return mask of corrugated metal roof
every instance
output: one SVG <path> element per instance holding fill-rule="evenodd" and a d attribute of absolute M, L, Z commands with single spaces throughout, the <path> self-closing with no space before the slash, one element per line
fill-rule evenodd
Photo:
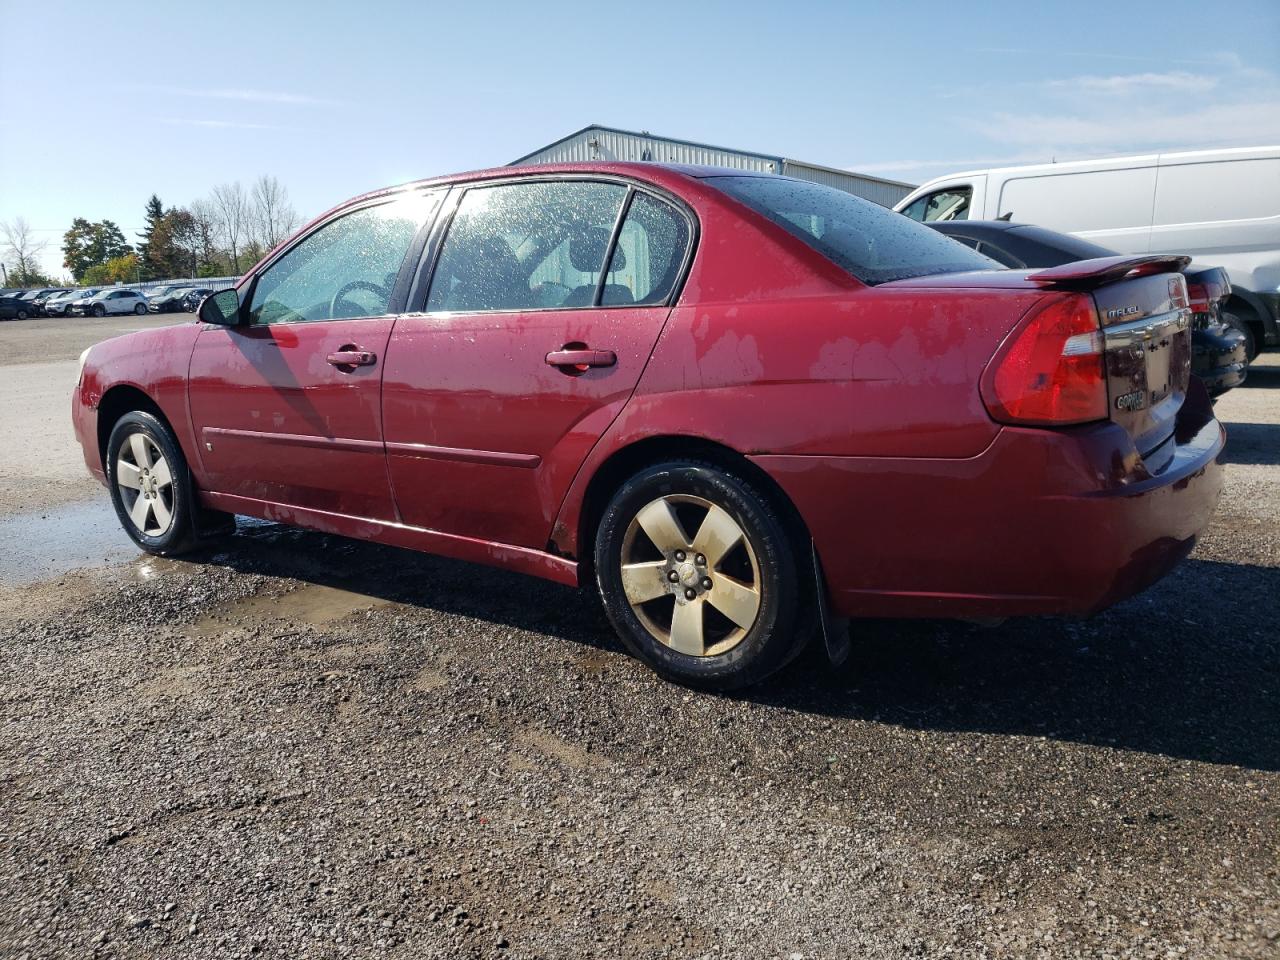
<path fill-rule="evenodd" d="M 787 175 L 832 186 L 890 207 L 913 189 L 914 185 L 767 154 L 722 147 L 599 125 L 590 125 L 548 145 L 512 161 L 511 165 L 619 160 L 624 161 L 648 161 L 713 166 Z"/>

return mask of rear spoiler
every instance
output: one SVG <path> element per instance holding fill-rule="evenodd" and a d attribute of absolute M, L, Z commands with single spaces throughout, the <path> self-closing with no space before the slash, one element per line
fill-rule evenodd
<path fill-rule="evenodd" d="M 1136 277 L 1162 273 L 1182 272 L 1192 259 L 1188 256 L 1174 255 L 1140 255 L 1103 257 L 1069 263 L 1030 274 L 1026 279 L 1048 289 L 1091 290 L 1128 277 Z"/>

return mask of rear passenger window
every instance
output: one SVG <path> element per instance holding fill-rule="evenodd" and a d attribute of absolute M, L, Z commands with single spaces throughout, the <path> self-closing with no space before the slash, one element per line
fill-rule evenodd
<path fill-rule="evenodd" d="M 463 196 L 448 232 L 432 278 L 427 307 L 428 311 L 480 312 L 593 306 L 605 263 L 605 258 L 627 189 L 619 184 L 566 181 L 510 184 L 469 189 Z"/>
<path fill-rule="evenodd" d="M 601 305 L 610 306 L 659 304 L 665 302 L 677 282 L 689 240 L 688 224 L 684 217 L 668 204 L 644 193 L 637 193 L 631 203 L 619 237 L 618 245 L 611 258 L 601 301 Z"/>

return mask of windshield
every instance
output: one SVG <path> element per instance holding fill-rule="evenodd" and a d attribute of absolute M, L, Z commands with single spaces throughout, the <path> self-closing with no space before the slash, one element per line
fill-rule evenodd
<path fill-rule="evenodd" d="M 705 182 L 727 193 L 785 229 L 865 283 L 872 285 L 901 279 L 952 272 L 1005 269 L 999 263 L 892 210 L 840 190 L 815 183 L 776 176 L 727 176 L 706 178 Z"/>

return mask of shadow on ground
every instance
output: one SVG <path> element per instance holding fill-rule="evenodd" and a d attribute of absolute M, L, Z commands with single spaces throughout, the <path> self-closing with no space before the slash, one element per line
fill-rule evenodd
<path fill-rule="evenodd" d="M 1147 592 L 1089 621 L 1046 618 L 1015 620 L 990 630 L 950 621 L 857 621 L 853 627 L 853 654 L 843 667 L 832 670 L 817 642 L 785 672 L 740 696 L 783 709 L 925 729 L 1033 735 L 1267 770 L 1280 767 L 1280 569 L 1191 560 Z M 593 595 L 511 573 L 382 546 L 265 524 L 254 524 L 201 559 L 247 572 L 287 577 L 554 636 L 580 644 L 616 651 L 622 650 Z"/>
<path fill-rule="evenodd" d="M 1225 424 L 1227 432 L 1227 442 L 1222 459 L 1227 463 L 1250 464 L 1280 464 L 1280 425 L 1274 424 L 1244 423 L 1229 422 Z"/>

